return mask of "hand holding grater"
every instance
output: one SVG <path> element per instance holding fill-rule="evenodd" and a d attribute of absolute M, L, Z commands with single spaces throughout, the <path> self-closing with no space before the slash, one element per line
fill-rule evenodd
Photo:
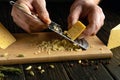
<path fill-rule="evenodd" d="M 88 43 L 84 38 L 82 39 L 78 39 L 72 40 L 67 36 L 66 36 L 62 30 L 60 25 L 52 21 L 49 25 L 48 28 L 54 32 L 58 34 L 68 40 L 72 42 L 77 45 L 83 49 L 86 49 L 84 50 L 88 49 L 89 44 Z M 36 19 L 40 22 L 42 21 L 38 18 L 34 17 L 34 16 L 29 14 L 22 9 L 25 7 L 23 7 L 17 3 L 13 2 L 15 1 L 10 1 L 10 4 L 14 6 L 18 9 L 23 12 L 27 15 Z"/>

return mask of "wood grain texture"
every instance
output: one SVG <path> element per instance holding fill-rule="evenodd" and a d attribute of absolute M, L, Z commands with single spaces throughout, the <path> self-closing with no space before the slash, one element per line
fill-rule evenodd
<path fill-rule="evenodd" d="M 28 63 L 45 62 L 50 62 L 61 61 L 72 60 L 87 59 L 91 59 L 106 58 L 110 58 L 112 57 L 112 53 L 99 39 L 95 36 L 90 37 L 86 39 L 88 41 L 89 45 L 89 49 L 85 50 L 78 52 L 80 51 L 51 51 L 49 55 L 46 51 L 44 51 L 36 55 L 34 53 L 38 51 L 38 48 L 33 44 L 38 43 L 42 41 L 47 41 L 58 38 L 59 37 L 61 37 L 56 34 L 57 33 L 49 32 L 41 32 L 43 33 L 29 34 L 20 33 L 22 34 L 16 34 L 14 35 L 17 40 L 16 42 L 6 49 L 5 50 L 1 49 L 0 50 L 0 55 L 7 53 L 9 54 L 5 57 L 1 57 L 0 60 L 0 64 L 15 64 Z M 15 57 L 18 55 L 23 53 L 24 57 Z"/>
<path fill-rule="evenodd" d="M 100 63 L 99 68 L 98 70 L 93 70 L 94 66 L 95 65 L 89 66 L 84 67 L 79 64 L 78 65 L 78 61 L 73 61 L 75 62 L 69 61 L 65 62 L 65 61 L 61 63 L 57 62 L 53 63 L 48 63 L 26 64 L 21 65 L 17 64 L 17 66 L 15 65 L 10 65 L 13 67 L 17 67 L 22 69 L 23 70 L 23 74 L 19 75 L 17 75 L 9 73 L 5 73 L 5 77 L 4 80 L 61 80 L 59 79 L 64 80 L 120 80 L 120 67 L 118 66 L 120 61 L 120 56 L 119 54 L 120 48 L 112 50 L 112 51 L 114 55 L 112 59 L 111 59 L 109 64 L 103 64 L 106 63 L 106 59 L 103 59 L 97 62 L 101 62 L 103 63 Z M 112 0 L 109 0 L 109 4 L 107 0 L 105 1 L 107 2 L 101 6 L 103 6 L 104 5 L 103 10 L 106 16 L 105 23 L 105 24 L 99 32 L 97 36 L 105 43 L 103 44 L 107 44 L 107 42 L 109 35 L 110 28 L 111 28 L 117 25 L 120 21 L 120 10 L 113 11 L 116 9 L 114 8 L 120 8 L 117 2 Z M 49 5 L 47 4 L 48 9 L 52 20 L 64 26 L 67 26 L 67 20 L 66 20 L 69 13 L 69 8 L 68 4 L 61 4 L 57 3 L 59 4 L 53 4 Z M 13 23 L 12 19 L 10 15 L 11 5 L 5 4 L 1 2 L 0 5 L 0 21 L 12 32 L 16 33 L 23 32 L 23 30 L 21 29 Z M 25 69 L 25 68 L 30 65 L 34 66 L 33 67 L 33 71 L 35 72 L 35 76 L 30 76 Z M 44 70 L 45 68 L 46 72 L 47 73 L 41 74 L 40 74 L 36 67 L 38 66 L 41 65 Z M 54 64 L 56 69 L 50 69 L 48 68 L 49 64 Z M 74 66 L 72 67 L 68 65 L 72 63 Z M 104 3 L 105 0 L 103 0 Z M 66 27 L 65 27 L 66 29 L 68 28 Z M 93 60 L 96 61 L 96 60 L 97 59 Z M 107 5 L 107 9 L 106 7 Z M 110 5 L 111 4 L 113 5 Z"/>

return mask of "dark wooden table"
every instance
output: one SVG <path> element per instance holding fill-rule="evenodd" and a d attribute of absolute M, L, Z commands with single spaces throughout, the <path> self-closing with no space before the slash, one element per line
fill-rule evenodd
<path fill-rule="evenodd" d="M 87 60 L 81 60 L 85 63 L 90 63 L 88 64 L 79 64 L 78 61 L 70 61 L 58 62 L 40 63 L 26 64 L 8 65 L 6 66 L 10 66 L 19 68 L 22 70 L 22 74 L 18 75 L 13 73 L 5 73 L 4 72 L 5 76 L 3 80 L 120 80 L 120 47 L 110 50 L 112 51 L 114 55 L 112 59 L 105 59 Z M 110 3 L 105 2 L 100 4 L 101 8 L 102 7 L 104 12 L 106 16 L 105 23 L 104 25 L 98 33 L 97 35 L 103 42 L 106 45 L 108 41 L 110 30 L 118 24 L 120 23 L 120 9 L 116 2 L 116 6 L 112 1 L 109 1 Z M 67 17 L 69 12 L 69 8 L 71 4 L 72 3 L 58 3 L 60 4 L 54 3 L 48 3 L 47 7 L 51 17 L 51 19 L 64 26 L 67 26 Z M 12 20 L 11 15 L 10 17 L 11 7 L 8 2 L 1 2 L 0 5 L 0 22 L 6 26 L 10 32 L 15 33 L 20 33 L 25 32 L 17 26 Z M 27 71 L 24 69 L 30 65 L 33 66 L 32 70 L 35 74 L 35 76 L 33 76 L 29 75 L 28 71 Z M 37 67 L 40 66 L 45 70 L 45 72 L 41 74 L 38 70 Z M 55 68 L 51 69 L 49 65 L 53 64 Z M 62 28 L 66 29 L 65 27 Z M 47 29 L 46 31 L 48 31 Z M 112 5 L 113 4 L 115 5 Z"/>

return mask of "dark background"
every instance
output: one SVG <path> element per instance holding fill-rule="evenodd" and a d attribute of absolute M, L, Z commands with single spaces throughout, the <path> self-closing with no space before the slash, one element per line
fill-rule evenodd
<path fill-rule="evenodd" d="M 60 18 L 66 23 L 60 25 L 64 25 L 64 26 L 68 23 L 64 21 L 68 20 L 67 19 L 67 17 L 69 13 L 69 9 L 73 1 L 74 0 L 46 0 L 47 4 L 47 8 L 50 14 L 51 19 L 59 23 L 62 23 L 57 19 L 56 18 L 57 15 L 58 18 L 57 14 L 60 13 L 65 15 L 61 16 L 62 17 L 64 18 Z M 16 32 L 16 29 L 18 29 L 15 24 L 12 20 L 11 13 L 12 6 L 9 4 L 9 0 L 0 0 L 0 22 L 5 26 L 12 32 Z M 99 5 L 102 7 L 103 11 L 109 10 L 111 12 L 117 12 L 119 15 L 120 11 L 120 6 L 118 0 L 114 1 L 116 0 L 105 0 L 101 1 Z M 18 32 L 20 32 L 23 30 L 18 30 Z M 106 13 L 105 15 L 107 15 Z M 55 17 L 54 15 L 55 15 L 56 15 Z"/>
<path fill-rule="evenodd" d="M 109 34 L 111 29 L 120 23 L 120 9 L 119 0 L 102 0 L 99 5 L 103 10 L 104 13 L 106 17 L 105 19 L 105 23 L 102 28 L 98 33 L 97 35 L 106 45 L 108 40 Z M 70 7 L 72 4 L 74 0 L 46 0 L 47 4 L 47 8 L 50 15 L 50 18 L 54 21 L 63 26 L 63 29 L 67 29 L 67 18 L 69 14 L 69 11 Z M 12 6 L 10 5 L 8 0 L 0 0 L 0 21 L 10 32 L 14 33 L 18 33 L 25 32 L 14 23 L 11 16 L 11 12 Z M 104 34 L 105 37 L 103 38 L 100 36 L 102 35 Z M 46 30 L 44 31 L 48 31 L 50 30 Z"/>
<path fill-rule="evenodd" d="M 100 59 L 93 61 L 96 63 L 94 63 L 95 65 L 86 66 L 79 64 L 78 65 L 78 61 L 68 61 L 62 62 L 44 63 L 40 63 L 26 64 L 8 65 L 10 66 L 19 68 L 22 70 L 23 74 L 19 75 L 20 76 L 13 74 L 9 73 L 5 73 L 5 75 L 6 75 L 4 80 L 120 80 L 120 47 L 119 47 L 115 49 L 110 50 L 114 53 L 112 54 L 114 54 L 112 59 L 110 61 L 106 59 Z M 110 32 L 111 29 L 119 24 L 120 24 L 120 9 L 119 0 L 103 0 L 99 5 L 101 6 L 106 17 L 105 19 L 105 23 L 98 33 L 97 36 L 105 43 L 103 44 L 107 44 Z M 54 0 L 51 2 L 50 0 L 46 0 L 47 2 L 47 8 L 50 14 L 51 19 L 56 22 L 62 25 L 64 29 L 65 28 L 67 28 L 64 26 L 67 26 L 67 17 L 69 13 L 69 9 L 72 3 L 72 1 L 66 0 L 63 3 L 63 0 Z M 14 33 L 18 33 L 25 32 L 14 23 L 10 14 L 11 14 L 11 11 L 12 7 L 7 0 L 0 0 L 0 21 L 10 32 Z M 25 68 L 29 66 L 29 65 L 33 66 L 33 71 L 35 72 L 35 76 L 34 77 L 29 75 Z M 40 72 L 35 68 L 39 66 L 40 65 L 44 68 L 46 72 L 44 74 L 40 74 Z M 50 69 L 48 68 L 50 64 L 51 64 L 55 65 L 55 69 Z M 98 69 L 97 71 L 96 69 L 96 65 Z"/>

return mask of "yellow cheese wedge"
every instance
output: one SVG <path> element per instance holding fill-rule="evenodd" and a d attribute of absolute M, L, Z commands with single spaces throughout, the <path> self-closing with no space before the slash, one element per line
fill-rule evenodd
<path fill-rule="evenodd" d="M 0 23 L 0 48 L 5 49 L 9 46 L 14 42 L 17 40 L 11 35 L 13 34 L 9 34 L 11 33 Z"/>
<path fill-rule="evenodd" d="M 118 25 L 111 30 L 109 38 L 108 43 L 107 45 L 109 49 L 115 48 L 120 46 L 120 24 Z"/>
<path fill-rule="evenodd" d="M 74 40 L 79 37 L 81 33 L 85 30 L 86 27 L 82 22 L 78 21 L 67 31 L 67 36 L 70 38 L 72 39 L 70 40 Z"/>

